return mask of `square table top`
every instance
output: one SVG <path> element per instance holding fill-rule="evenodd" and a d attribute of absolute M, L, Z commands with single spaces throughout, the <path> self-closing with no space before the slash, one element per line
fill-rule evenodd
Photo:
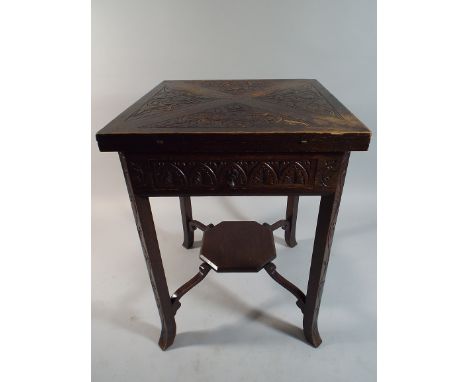
<path fill-rule="evenodd" d="M 367 150 L 371 135 L 370 130 L 361 122 L 326 89 L 316 79 L 280 79 L 276 80 L 190 80 L 164 81 L 124 111 L 96 134 L 100 151 L 143 152 L 310 152 Z"/>

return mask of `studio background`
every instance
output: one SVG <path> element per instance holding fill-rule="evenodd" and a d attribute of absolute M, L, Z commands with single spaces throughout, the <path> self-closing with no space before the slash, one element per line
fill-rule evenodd
<path fill-rule="evenodd" d="M 310 381 L 376 381 L 376 12 L 374 0 L 250 1 L 224 1 L 92 0 L 92 375 L 94 381 L 220 381 Z M 160 324 L 117 153 L 99 153 L 94 136 L 97 131 L 145 93 L 165 79 L 250 79 L 255 78 L 316 78 L 374 132 L 369 152 L 352 152 L 335 233 L 319 319 L 322 344 L 317 350 L 305 343 L 302 336 L 302 317 L 293 297 L 262 272 L 255 274 L 217 274 L 212 271 L 204 281 L 184 297 L 177 317 L 178 333 L 174 345 L 165 353 L 158 348 Z M 169 288 L 171 292 L 195 274 L 198 268 L 198 248 L 187 250 L 181 246 L 183 238 L 178 198 L 152 198 L 152 206 Z M 283 217 L 286 207 L 286 197 L 192 197 L 194 219 L 215 223 L 224 220 L 254 220 L 271 223 Z M 281 229 L 275 232 L 278 270 L 302 289 L 306 288 L 319 201 L 319 197 L 300 197 L 297 230 L 298 247 L 285 248 Z M 196 231 L 195 240 L 201 240 L 200 232 Z"/>

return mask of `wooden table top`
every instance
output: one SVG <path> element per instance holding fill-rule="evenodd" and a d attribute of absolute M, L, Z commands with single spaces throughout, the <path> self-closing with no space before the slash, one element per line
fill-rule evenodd
<path fill-rule="evenodd" d="M 371 131 L 316 80 L 306 79 L 285 80 L 216 80 L 194 81 L 164 81 L 123 112 L 97 133 L 97 139 L 100 151 L 147 152 L 310 152 L 367 150 L 371 135 Z"/>

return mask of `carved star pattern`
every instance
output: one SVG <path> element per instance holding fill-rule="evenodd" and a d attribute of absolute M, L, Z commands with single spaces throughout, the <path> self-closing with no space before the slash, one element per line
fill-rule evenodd
<path fill-rule="evenodd" d="M 172 87 L 165 84 L 159 89 L 141 106 L 126 118 L 128 120 L 145 121 L 137 127 L 146 128 L 217 128 L 280 127 L 298 127 L 305 128 L 309 127 L 326 126 L 331 123 L 330 118 L 338 121 L 344 119 L 313 85 L 307 84 L 294 89 L 288 88 L 277 88 L 277 82 L 265 80 L 254 80 L 236 81 L 203 81 L 197 82 L 183 81 Z"/>

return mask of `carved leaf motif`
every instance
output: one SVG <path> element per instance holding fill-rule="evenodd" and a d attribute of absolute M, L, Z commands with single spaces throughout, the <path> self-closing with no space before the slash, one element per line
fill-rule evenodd
<path fill-rule="evenodd" d="M 232 94 L 237 95 L 249 93 L 256 90 L 260 90 L 265 88 L 269 85 L 264 81 L 257 80 L 227 81 L 220 80 L 220 81 L 212 80 L 214 81 L 204 81 L 201 84 L 202 87 L 210 88 L 215 90 Z"/>
<path fill-rule="evenodd" d="M 239 164 L 235 163 L 229 163 L 223 172 L 222 178 L 223 178 L 225 184 L 232 188 L 237 187 L 245 186 L 247 182 L 247 176 L 243 168 Z"/>
<path fill-rule="evenodd" d="M 330 116 L 342 119 L 344 119 L 326 99 L 312 86 L 307 86 L 299 89 L 282 89 L 276 90 L 264 96 L 258 97 L 259 100 L 269 103 L 277 104 L 281 104 L 291 108 L 292 109 L 299 109 L 313 113 L 318 117 L 321 115 L 326 116 Z"/>
<path fill-rule="evenodd" d="M 307 184 L 308 178 L 307 172 L 303 166 L 299 162 L 295 162 L 286 166 L 282 171 L 280 179 L 280 183 L 285 184 Z"/>
<path fill-rule="evenodd" d="M 166 120 L 158 123 L 155 127 L 162 127 L 166 128 L 173 127 L 185 127 L 189 126 L 192 128 L 238 128 L 282 126 L 285 124 L 292 126 L 309 126 L 310 122 L 294 118 L 290 118 L 277 113 L 272 113 L 254 108 L 240 103 L 229 104 L 209 109 L 196 113 Z"/>
<path fill-rule="evenodd" d="M 272 185 L 278 183 L 278 178 L 276 173 L 272 167 L 268 163 L 264 162 L 255 167 L 250 176 L 249 180 L 249 184 L 256 185 Z"/>
<path fill-rule="evenodd" d="M 187 162 L 179 161 L 144 159 L 129 161 L 129 169 L 132 180 L 135 186 L 146 190 L 172 190 L 190 187 L 194 189 L 203 188 L 215 189 L 257 187 L 274 187 L 282 185 L 293 185 L 313 187 L 315 183 L 318 188 L 331 187 L 336 183 L 339 165 L 338 161 L 321 160 L 317 167 L 317 160 L 284 160 L 278 161 L 238 160 L 221 160 L 191 161 Z"/>
<path fill-rule="evenodd" d="M 161 164 L 156 164 L 155 168 L 153 172 L 154 181 L 154 185 L 158 187 L 164 187 L 173 188 L 177 186 L 187 185 L 187 180 L 186 176 L 182 170 L 176 165 L 172 163 L 163 163 Z"/>
<path fill-rule="evenodd" d="M 210 97 L 198 95 L 185 90 L 174 89 L 164 86 L 152 96 L 149 101 L 128 117 L 127 120 L 145 118 L 151 116 L 156 113 L 163 112 L 169 112 L 188 106 L 213 101 L 214 99 Z"/>
<path fill-rule="evenodd" d="M 190 184 L 198 186 L 215 186 L 217 182 L 216 176 L 212 169 L 205 164 L 199 164 L 192 170 L 189 178 Z"/>

